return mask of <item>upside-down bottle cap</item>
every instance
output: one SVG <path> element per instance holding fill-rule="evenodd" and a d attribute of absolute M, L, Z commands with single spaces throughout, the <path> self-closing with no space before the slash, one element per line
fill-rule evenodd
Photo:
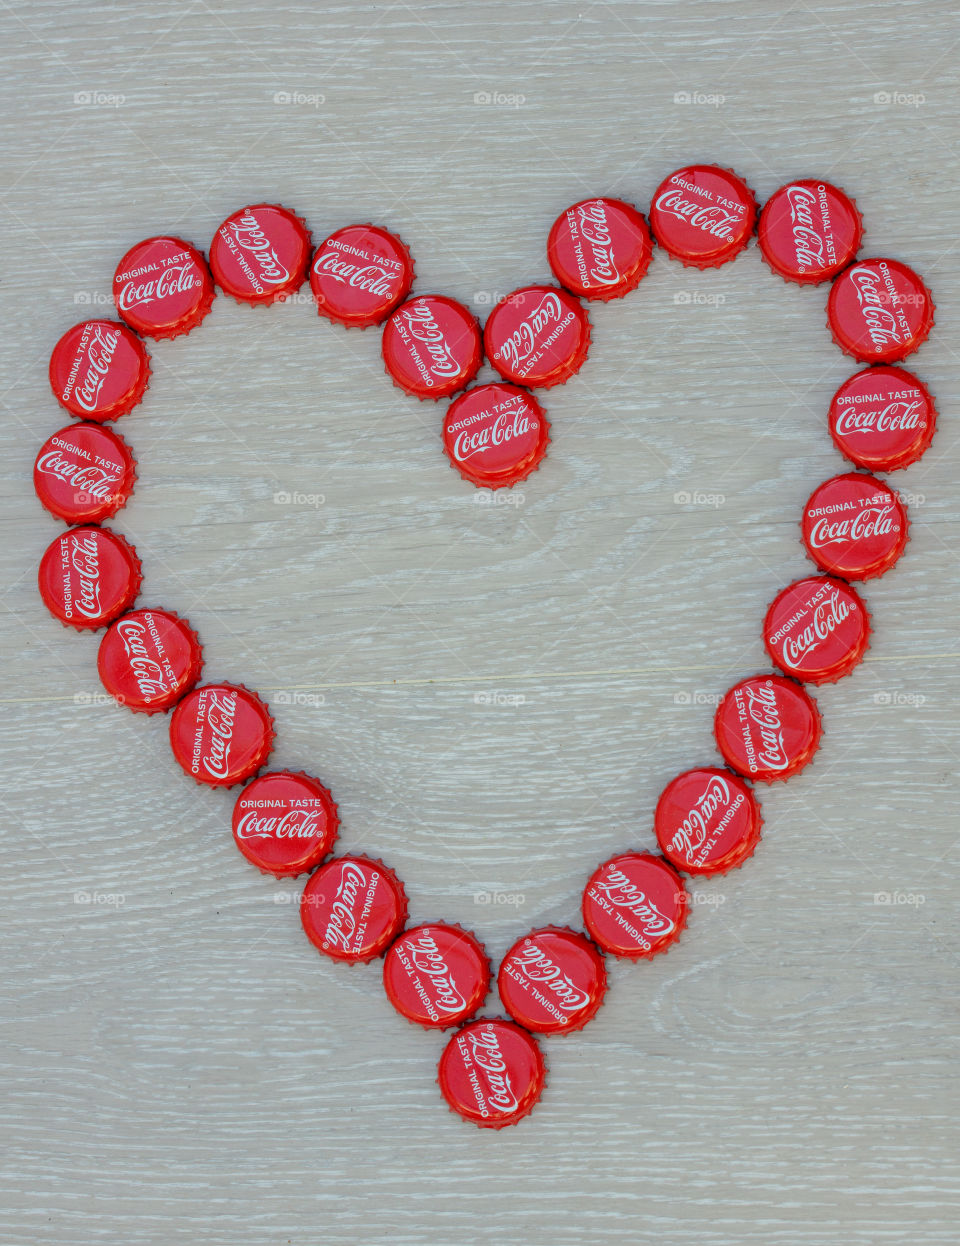
<path fill-rule="evenodd" d="M 134 547 L 117 533 L 100 527 L 83 526 L 69 529 L 50 544 L 41 559 L 38 582 L 42 599 L 52 614 L 64 624 L 80 630 L 102 628 L 128 609 L 136 598 L 142 581 L 141 566 Z"/>
<path fill-rule="evenodd" d="M 34 487 L 41 504 L 50 512 L 69 524 L 96 524 L 113 515 L 124 506 L 132 491 L 136 475 L 136 462 L 124 439 L 105 426 L 95 423 L 80 423 L 65 427 L 47 439 L 36 458 L 34 469 Z"/>
<path fill-rule="evenodd" d="M 834 280 L 828 297 L 827 308 L 828 325 L 835 342 L 843 352 L 864 363 L 896 363 L 913 353 L 927 338 L 933 325 L 935 309 L 931 293 L 919 276 L 906 265 L 890 258 L 870 258 L 851 265 Z"/>
<path fill-rule="evenodd" d="M 654 815 L 655 832 L 663 855 L 679 870 L 691 875 L 708 876 L 724 873 L 743 864 L 753 853 L 760 838 L 762 819 L 759 805 L 750 787 L 739 777 L 727 770 L 713 767 L 703 767 L 683 772 L 671 781 L 661 794 Z"/>
<path fill-rule="evenodd" d="M 753 193 L 744 181 L 730 170 L 714 165 L 697 164 L 685 167 L 668 176 L 655 191 L 649 215 L 650 225 L 656 241 L 673 257 L 685 265 L 703 269 L 719 266 L 733 259 L 748 245 L 756 220 L 756 201 Z"/>
<path fill-rule="evenodd" d="M 493 489 L 512 486 L 530 475 L 543 460 L 549 440 L 549 425 L 542 407 L 532 394 L 518 387 L 502 383 L 491 383 L 475 387 L 457 398 L 447 410 L 443 428 L 444 449 L 453 467 L 466 479 L 478 486 Z"/>
<path fill-rule="evenodd" d="M 809 556 L 824 571 L 848 580 L 866 580 L 882 575 L 898 561 L 908 541 L 908 524 L 906 508 L 897 494 L 882 480 L 860 473 L 849 473 L 832 478 L 817 487 L 807 501 L 802 518 L 802 537 Z"/>
<path fill-rule="evenodd" d="M 821 719 L 816 703 L 796 681 L 776 674 L 750 677 L 731 687 L 721 700 L 715 715 L 714 729 L 718 747 L 728 765 L 742 775 L 766 782 L 785 780 L 800 771 L 812 760 L 821 738 Z"/>
<path fill-rule="evenodd" d="M 850 673 L 861 660 L 868 646 L 870 631 L 869 616 L 863 601 L 852 587 L 844 581 L 830 576 L 811 576 L 797 581 L 783 589 L 769 606 L 763 625 L 764 643 L 775 665 L 796 679 L 815 684 L 831 683 Z"/>
<path fill-rule="evenodd" d="M 155 339 L 170 339 L 187 333 L 197 326 L 210 311 L 215 292 L 212 278 L 202 253 L 190 244 L 176 237 L 162 236 L 145 239 L 129 250 L 119 263 L 113 281 L 113 296 L 120 316 L 136 332 Z"/>
<path fill-rule="evenodd" d="M 215 787 L 230 787 L 248 779 L 264 765 L 272 749 L 275 732 L 267 705 L 253 692 L 240 685 L 217 683 L 194 688 L 178 702 L 170 721 L 170 740 L 174 757 L 186 773 L 202 784 Z"/>
<path fill-rule="evenodd" d="M 330 792 L 319 780 L 301 772 L 275 771 L 260 775 L 245 787 L 238 797 L 233 810 L 232 828 L 236 845 L 245 858 L 263 872 L 279 877 L 296 876 L 311 870 L 323 860 L 333 848 L 339 825 L 338 810 Z"/>
<path fill-rule="evenodd" d="M 438 1069 L 438 1080 L 442 1094 L 452 1110 L 468 1121 L 482 1128 L 500 1129 L 515 1124 L 531 1112 L 541 1096 L 546 1078 L 545 1063 L 537 1041 L 531 1034 L 512 1022 L 499 1018 L 484 1018 L 469 1023 L 451 1037 L 441 1056 Z"/>
<path fill-rule="evenodd" d="M 614 857 L 597 868 L 589 880 L 583 893 L 582 910 L 586 929 L 595 942 L 607 953 L 627 959 L 647 958 L 668 949 L 679 936 L 686 923 L 689 899 L 684 883 L 671 865 L 661 857 L 650 853 L 625 853 Z"/>
<path fill-rule="evenodd" d="M 646 273 L 652 257 L 653 244 L 645 219 L 635 207 L 621 200 L 601 197 L 575 203 L 558 217 L 551 229 L 548 240 L 548 260 L 555 277 L 566 289 L 581 298 L 604 301 L 620 298 L 635 288 Z"/>
<path fill-rule="evenodd" d="M 874 471 L 891 471 L 905 468 L 918 460 L 930 445 L 936 428 L 936 408 L 931 394 L 917 378 L 905 370 L 894 366 L 877 366 L 860 371 L 841 385 L 830 403 L 829 419 L 831 437 L 842 455 L 857 466 Z"/>
<path fill-rule="evenodd" d="M 310 285 L 320 315 L 347 326 L 363 328 L 382 323 L 407 295 L 413 282 L 414 266 L 409 250 L 399 237 L 373 225 L 362 224 L 343 227 L 326 238 L 316 249 L 310 271 Z"/>
<path fill-rule="evenodd" d="M 407 913 L 407 902 L 404 887 L 394 872 L 380 861 L 360 856 L 345 856 L 332 859 L 319 867 L 309 878 L 301 896 L 300 913 L 305 933 L 317 949 L 336 960 L 356 963 L 369 961 L 383 954 L 403 928 Z"/>
<path fill-rule="evenodd" d="M 579 371 L 588 354 L 591 336 L 588 315 L 580 300 L 566 290 L 547 285 L 535 285 L 516 290 L 499 302 L 488 317 L 484 330 L 484 348 L 488 361 L 506 381 L 532 388 L 548 388 L 565 382 Z"/>
<path fill-rule="evenodd" d="M 59 339 L 52 352 L 49 365 L 49 378 L 54 397 L 73 416 L 97 422 L 114 420 L 126 414 L 139 403 L 147 386 L 150 373 L 149 355 L 140 337 L 127 326 L 113 320 L 88 320 L 73 326 Z"/>
<path fill-rule="evenodd" d="M 244 207 L 227 218 L 218 229 L 210 246 L 210 268 L 217 285 L 238 302 L 259 305 L 281 301 L 300 288 L 305 280 L 311 251 L 311 236 L 304 221 L 294 213 L 279 205 L 260 203 Z"/>
<path fill-rule="evenodd" d="M 399 388 L 419 399 L 442 399 L 464 388 L 476 375 L 482 359 L 482 338 L 478 322 L 466 307 L 451 298 L 437 295 L 421 295 L 408 300 L 393 312 L 383 328 L 382 352 L 387 373 Z"/>
<path fill-rule="evenodd" d="M 836 276 L 854 259 L 860 246 L 863 232 L 861 216 L 853 200 L 837 187 L 817 179 L 794 181 L 779 188 L 764 205 L 758 224 L 758 244 L 767 265 L 785 280 L 805 284 L 817 284 Z"/>
<path fill-rule="evenodd" d="M 533 931 L 516 942 L 504 956 L 498 975 L 498 990 L 503 1004 L 514 1020 L 532 1032 L 562 1034 L 580 1030 L 597 1014 L 606 992 L 606 974 L 603 954 L 588 938 L 570 929 L 555 927 L 548 927 Z"/>
<path fill-rule="evenodd" d="M 391 945 L 385 957 L 383 974 L 385 992 L 396 1010 L 408 1020 L 427 1028 L 447 1028 L 471 1018 L 483 1003 L 489 990 L 490 964 L 484 948 L 475 935 L 456 925 L 435 922 L 422 924 L 404 931 Z"/>
<path fill-rule="evenodd" d="M 169 611 L 141 609 L 125 614 L 113 623 L 101 641 L 97 659 L 99 676 L 107 692 L 132 711 L 151 714 L 168 710 L 197 683 L 202 667 L 202 650 L 196 634 L 186 621 Z"/>

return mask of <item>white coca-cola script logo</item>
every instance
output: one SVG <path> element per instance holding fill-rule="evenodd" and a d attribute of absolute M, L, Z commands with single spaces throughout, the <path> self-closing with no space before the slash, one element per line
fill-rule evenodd
<path fill-rule="evenodd" d="M 721 240 L 729 239 L 740 222 L 738 217 L 729 213 L 719 205 L 707 205 L 700 201 L 686 199 L 681 188 L 670 188 L 659 195 L 654 204 L 656 209 L 682 220 L 692 227 Z"/>
<path fill-rule="evenodd" d="M 731 792 L 730 785 L 724 777 L 717 775 L 710 777 L 706 787 L 696 798 L 683 821 L 673 834 L 670 845 L 674 851 L 688 859 L 692 858 L 706 840 L 711 819 L 719 812 L 725 811 L 730 806 Z"/>
<path fill-rule="evenodd" d="M 392 295 L 392 284 L 395 274 L 390 272 L 382 265 L 374 264 L 358 265 L 343 259 L 336 250 L 329 250 L 318 256 L 313 267 L 314 273 L 327 276 L 352 288 L 362 290 L 379 297 Z"/>
<path fill-rule="evenodd" d="M 134 278 L 124 284 L 117 298 L 117 306 L 122 311 L 169 298 L 198 287 L 202 284 L 200 275 L 193 261 L 188 260 L 180 265 L 171 265 L 163 269 L 157 278 L 144 282 Z"/>
<path fill-rule="evenodd" d="M 590 279 L 597 285 L 612 285 L 621 279 L 614 258 L 612 241 L 609 224 L 603 203 L 595 200 L 579 205 L 577 209 L 580 220 L 580 232 L 591 248 L 591 265 L 589 271 Z"/>
<path fill-rule="evenodd" d="M 544 987 L 554 996 L 556 1004 L 562 1011 L 571 1014 L 584 1007 L 589 1001 L 589 995 L 577 986 L 543 950 L 533 943 L 527 943 L 509 959 L 511 967 L 520 972 L 528 981 L 537 983 Z"/>
<path fill-rule="evenodd" d="M 531 425 L 526 409 L 519 405 L 512 411 L 502 411 L 492 420 L 476 431 L 463 430 L 457 435 L 454 445 L 454 457 L 461 462 L 493 446 L 498 446 L 530 432 Z"/>
<path fill-rule="evenodd" d="M 861 266 L 850 270 L 862 316 L 870 338 L 875 345 L 880 346 L 891 343 L 900 344 L 902 340 L 896 316 L 893 310 L 894 298 L 886 287 L 884 270 Z"/>
<path fill-rule="evenodd" d="M 675 928 L 674 920 L 665 915 L 642 889 L 632 882 L 627 874 L 619 868 L 613 867 L 593 884 L 596 889 L 604 894 L 610 903 L 629 912 L 641 922 L 645 934 L 658 936 L 670 934 Z"/>
<path fill-rule="evenodd" d="M 361 897 L 366 894 L 371 881 L 364 870 L 358 865 L 349 861 L 342 868 L 336 896 L 332 904 L 324 938 L 326 942 L 344 950 L 349 950 L 351 938 L 356 930 Z"/>
<path fill-rule="evenodd" d="M 893 530 L 894 520 L 894 508 L 890 505 L 864 505 L 855 516 L 842 519 L 822 517 L 815 522 L 810 534 L 810 544 L 817 549 L 833 543 L 844 543 L 879 536 L 886 536 Z"/>
<path fill-rule="evenodd" d="M 894 400 L 881 407 L 876 407 L 858 411 L 852 406 L 842 411 L 836 421 L 837 432 L 841 435 L 849 435 L 859 433 L 883 432 L 914 429 L 918 427 L 924 407 L 922 399 L 918 397 L 911 400 Z"/>
<path fill-rule="evenodd" d="M 851 603 L 842 597 L 838 591 L 832 591 L 827 599 L 817 604 L 814 609 L 812 619 L 796 636 L 786 636 L 783 641 L 783 651 L 786 662 L 792 666 L 799 666 L 806 656 L 813 653 L 851 614 Z"/>
<path fill-rule="evenodd" d="M 229 770 L 229 759 L 238 700 L 236 692 L 216 690 L 209 694 L 207 717 L 207 724 L 209 735 L 207 750 L 202 756 L 201 763 L 210 775 L 217 778 L 227 777 Z"/>
<path fill-rule="evenodd" d="M 453 355 L 452 349 L 446 340 L 443 331 L 432 314 L 428 304 L 415 303 L 402 310 L 401 317 L 406 324 L 411 336 L 423 344 L 430 358 L 429 371 L 439 377 L 452 377 L 457 375 L 460 369 Z"/>
<path fill-rule="evenodd" d="M 416 970 L 431 981 L 435 990 L 434 999 L 438 1010 L 450 1014 L 458 1013 L 466 1007 L 466 1001 L 454 982 L 451 972 L 435 940 L 428 932 L 422 931 L 407 946 L 410 959 Z"/>
<path fill-rule="evenodd" d="M 461 1038 L 469 1043 L 474 1064 L 483 1072 L 486 1085 L 484 1095 L 486 1103 L 489 1107 L 506 1114 L 515 1111 L 519 1106 L 495 1030 L 491 1027 L 481 1026 L 467 1031 Z"/>
<path fill-rule="evenodd" d="M 75 401 L 85 411 L 95 410 L 101 389 L 108 374 L 121 334 L 105 325 L 97 325 L 92 337 L 87 344 L 85 354 L 85 364 L 81 363 L 82 377 L 78 375 L 78 379 L 74 392 Z"/>
<path fill-rule="evenodd" d="M 775 770 L 785 769 L 789 762 L 784 744 L 782 724 L 774 688 L 765 686 L 749 685 L 746 690 L 749 716 L 759 729 L 760 745 L 757 751 L 758 760 L 766 769 Z"/>
<path fill-rule="evenodd" d="M 123 643 L 131 672 L 136 680 L 141 695 L 146 699 L 151 699 L 156 695 L 168 692 L 170 688 L 161 665 L 151 654 L 146 643 L 147 629 L 146 623 L 133 619 L 121 619 L 115 627 Z"/>
<path fill-rule="evenodd" d="M 101 467 L 90 464 L 80 464 L 66 456 L 63 451 L 55 449 L 38 458 L 35 469 L 39 473 L 52 476 L 64 483 L 72 484 L 77 491 L 81 491 L 98 500 L 103 500 L 112 496 L 113 488 L 118 482 L 118 476 L 109 472 Z"/>
<path fill-rule="evenodd" d="M 321 810 L 301 809 L 291 808 L 279 814 L 266 814 L 256 809 L 251 809 L 241 816 L 236 829 L 238 839 L 313 839 L 319 837 L 322 831 L 320 824 Z"/>
<path fill-rule="evenodd" d="M 70 540 L 70 554 L 71 566 L 77 577 L 76 594 L 74 600 L 76 607 L 82 615 L 90 619 L 98 619 L 102 612 L 100 600 L 100 571 L 98 541 L 95 532 L 89 532 L 73 536 Z"/>
<path fill-rule="evenodd" d="M 539 337 L 544 334 L 551 324 L 558 324 L 563 317 L 564 309 L 560 299 L 556 293 L 546 293 L 533 311 L 521 321 L 519 325 L 501 345 L 494 354 L 505 362 L 513 371 L 533 353 L 537 346 Z"/>
<path fill-rule="evenodd" d="M 246 213 L 241 217 L 228 223 L 231 231 L 239 247 L 252 254 L 259 267 L 261 279 L 268 284 L 277 285 L 289 280 L 290 274 L 277 255 L 275 250 L 253 213 Z"/>
<path fill-rule="evenodd" d="M 827 264 L 825 254 L 825 240 L 814 224 L 813 209 L 817 202 L 817 196 L 810 190 L 801 186 L 794 185 L 787 188 L 786 195 L 789 204 L 795 253 L 798 266 L 804 270 L 812 268 L 825 268 Z"/>

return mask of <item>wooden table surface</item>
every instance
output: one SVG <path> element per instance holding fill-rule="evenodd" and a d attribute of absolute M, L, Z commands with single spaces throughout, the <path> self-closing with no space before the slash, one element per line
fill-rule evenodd
<path fill-rule="evenodd" d="M 1 1242 L 32 1244 L 656 1243 L 665 1246 L 951 1246 L 957 1239 L 958 539 L 956 399 L 960 391 L 957 88 L 960 21 L 953 3 L 544 3 L 75 3 L 4 3 L 2 271 L 4 787 Z M 374 220 L 401 233 L 417 260 L 417 289 L 445 291 L 485 313 L 503 292 L 549 275 L 543 247 L 553 217 L 576 198 L 611 192 L 646 206 L 663 175 L 695 159 L 736 167 L 763 198 L 792 176 L 831 177 L 856 195 L 867 225 L 866 251 L 913 263 L 935 290 L 938 325 L 910 364 L 937 395 L 942 427 L 924 461 L 894 477 L 910 503 L 913 537 L 900 566 L 865 590 L 876 628 L 867 662 L 819 696 L 827 733 L 817 761 L 795 781 L 763 792 L 764 842 L 744 870 L 696 885 L 690 929 L 670 953 L 647 964 L 612 963 L 608 1004 L 582 1035 L 544 1043 L 551 1076 L 541 1106 L 515 1130 L 480 1132 L 447 1112 L 433 1078 L 443 1038 L 408 1026 L 384 1002 L 377 964 L 352 970 L 323 961 L 304 940 L 294 905 L 300 884 L 265 879 L 237 854 L 228 831 L 232 794 L 198 789 L 172 763 L 163 718 L 136 717 L 105 702 L 95 674 L 96 639 L 60 628 L 37 599 L 35 565 L 60 526 L 35 501 L 29 467 L 42 440 L 67 422 L 46 385 L 50 347 L 72 322 L 109 311 L 110 280 L 119 255 L 148 233 L 175 232 L 205 248 L 222 218 L 246 202 L 277 200 L 304 214 L 316 238 L 349 221 Z M 307 299 L 257 311 L 220 299 L 199 331 L 152 347 L 154 374 L 145 402 L 117 426 L 140 460 L 136 495 L 112 525 L 135 541 L 145 568 L 144 601 L 186 614 L 204 639 L 208 677 L 240 680 L 267 695 L 278 724 L 276 763 L 319 773 L 343 811 L 342 847 L 381 854 L 407 881 L 413 918 L 446 917 L 478 930 L 495 957 L 532 924 L 578 922 L 578 897 L 591 866 L 620 849 L 652 847 L 651 815 L 659 790 L 682 767 L 713 762 L 712 705 L 733 679 L 766 667 L 758 624 L 777 588 L 810 570 L 798 540 L 798 512 L 812 487 L 845 467 L 826 434 L 827 402 L 853 368 L 824 330 L 824 291 L 784 285 L 751 249 L 730 266 L 700 274 L 659 256 L 635 295 L 591 310 L 595 341 L 581 376 L 545 395 L 554 437 L 544 466 L 507 498 L 480 495 L 450 469 L 438 442 L 441 408 L 407 398 L 383 377 L 378 337 L 321 322 Z"/>

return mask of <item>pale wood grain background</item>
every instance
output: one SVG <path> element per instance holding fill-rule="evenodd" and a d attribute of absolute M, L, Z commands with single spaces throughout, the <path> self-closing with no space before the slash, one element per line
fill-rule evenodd
<path fill-rule="evenodd" d="M 4 3 L 2 239 L 4 726 L 2 1242 L 14 1244 L 662 1243 L 671 1246 L 869 1246 L 957 1241 L 957 1041 L 958 501 L 957 13 L 952 3 L 606 3 L 74 4 Z M 228 830 L 231 795 L 197 790 L 169 759 L 165 725 L 96 703 L 95 644 L 47 618 L 33 588 L 37 558 L 59 528 L 33 498 L 28 470 L 40 441 L 63 424 L 44 375 L 53 341 L 107 295 L 116 259 L 143 235 L 175 231 L 205 247 L 221 219 L 242 203 L 273 198 L 302 212 L 317 235 L 368 218 L 401 232 L 416 256 L 419 284 L 476 303 L 548 274 L 543 247 L 553 217 L 577 197 L 614 192 L 645 206 L 662 176 L 694 158 L 734 165 L 764 197 L 790 176 L 831 176 L 855 194 L 867 220 L 868 248 L 917 265 L 939 302 L 935 334 L 910 363 L 938 395 L 942 428 L 927 458 L 895 481 L 914 496 L 912 542 L 900 566 L 866 591 L 877 634 L 865 666 L 820 696 L 827 736 L 813 768 L 762 798 L 767 825 L 758 856 L 735 875 L 699 886 L 691 928 L 671 954 L 645 966 L 613 965 L 610 1001 L 582 1037 L 546 1042 L 551 1084 L 534 1117 L 499 1136 L 474 1130 L 446 1112 L 432 1078 L 443 1038 L 418 1032 L 387 1010 L 376 966 L 350 970 L 323 963 L 300 933 L 293 885 L 263 879 L 236 854 Z M 655 796 L 680 767 L 713 760 L 710 699 L 764 663 L 758 623 L 777 586 L 807 571 L 796 522 L 810 488 L 843 467 L 825 432 L 827 400 L 852 367 L 826 337 L 822 292 L 784 286 L 751 250 L 730 267 L 700 275 L 658 258 L 635 296 L 591 312 L 596 340 L 582 376 L 546 396 L 555 442 L 516 506 L 480 504 L 439 452 L 439 409 L 405 398 L 382 377 L 377 334 L 335 330 L 304 302 L 255 312 L 220 299 L 199 332 L 153 349 L 155 378 L 144 404 L 118 425 L 141 463 L 136 497 L 113 525 L 134 539 L 146 565 L 145 603 L 178 609 L 201 631 L 211 676 L 242 680 L 269 695 L 279 726 L 276 762 L 315 770 L 332 786 L 344 816 L 342 846 L 380 852 L 407 880 L 414 918 L 442 916 L 476 927 L 496 955 L 531 924 L 572 920 L 588 869 L 613 850 L 649 846 Z M 277 491 L 323 494 L 323 505 L 275 505 Z M 722 506 L 675 504 L 679 491 L 723 494 Z M 681 91 L 726 97 L 717 105 L 674 103 Z M 490 691 L 525 699 L 517 706 L 476 705 Z M 118 105 L 74 103 L 81 92 L 124 97 Z M 524 97 L 522 103 L 474 103 L 476 92 Z M 924 99 L 877 105 L 877 91 Z M 277 91 L 324 101 L 275 104 Z"/>

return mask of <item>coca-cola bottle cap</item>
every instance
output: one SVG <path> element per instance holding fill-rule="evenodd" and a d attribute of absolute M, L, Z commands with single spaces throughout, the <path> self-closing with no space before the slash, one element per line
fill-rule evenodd
<path fill-rule="evenodd" d="M 99 676 L 107 692 L 132 711 L 151 714 L 168 710 L 197 683 L 202 667 L 202 650 L 196 634 L 186 621 L 171 612 L 151 609 L 140 609 L 124 615 L 113 623 L 101 640 L 97 660 Z"/>
<path fill-rule="evenodd" d="M 444 449 L 453 467 L 466 479 L 478 486 L 493 489 L 512 486 L 530 475 L 542 462 L 549 440 L 549 426 L 544 410 L 532 394 L 516 386 L 496 382 L 478 386 L 457 398 L 446 411 L 443 430 Z"/>
<path fill-rule="evenodd" d="M 872 471 L 891 471 L 905 468 L 918 460 L 930 445 L 936 428 L 936 411 L 933 398 L 924 385 L 908 371 L 897 367 L 881 365 L 858 372 L 839 387 L 830 404 L 829 425 L 832 438 L 840 452 L 855 465 Z"/>
<path fill-rule="evenodd" d="M 812 759 L 819 745 L 821 734 L 821 719 L 816 703 L 799 683 L 782 675 L 756 675 L 743 680 L 727 690 L 716 711 L 714 729 L 717 745 L 727 764 L 741 775 L 765 782 L 786 780 L 804 768 Z"/>
<path fill-rule="evenodd" d="M 170 339 L 187 333 L 197 326 L 210 311 L 215 292 L 212 278 L 202 253 L 190 244 L 177 237 L 161 236 L 146 239 L 130 249 L 119 263 L 113 281 L 113 296 L 119 314 L 128 325 L 142 335 L 158 339 Z"/>
<path fill-rule="evenodd" d="M 34 488 L 41 503 L 48 511 L 69 524 L 96 524 L 113 515 L 123 507 L 132 492 L 136 474 L 136 462 L 130 449 L 122 437 L 102 425 L 95 423 L 80 423 L 60 429 L 43 444 L 34 465 Z"/>
<path fill-rule="evenodd" d="M 383 954 L 403 928 L 407 913 L 407 902 L 404 887 L 394 872 L 378 860 L 354 855 L 334 858 L 318 868 L 309 878 L 301 895 L 300 912 L 305 933 L 316 948 L 335 960 L 356 963 L 367 962 Z"/>
<path fill-rule="evenodd" d="M 210 247 L 210 268 L 214 279 L 224 292 L 239 302 L 255 305 L 270 304 L 283 300 L 301 287 L 306 278 L 312 239 L 305 222 L 293 212 L 279 205 L 259 203 L 241 208 L 226 219 L 217 230 Z"/>
<path fill-rule="evenodd" d="M 578 299 L 566 290 L 547 285 L 534 285 L 516 290 L 499 302 L 488 317 L 484 330 L 484 348 L 487 359 L 506 381 L 532 388 L 548 388 L 565 382 L 580 369 L 588 354 L 591 332 L 586 310 Z"/>
<path fill-rule="evenodd" d="M 667 177 L 655 191 L 649 214 L 650 225 L 656 241 L 673 257 L 685 265 L 702 269 L 719 266 L 733 259 L 748 245 L 756 220 L 756 198 L 744 181 L 732 171 L 713 164 L 696 164 L 678 170 Z"/>
<path fill-rule="evenodd" d="M 363 328 L 382 323 L 407 295 L 413 282 L 414 266 L 409 250 L 398 236 L 368 223 L 343 227 L 332 234 L 316 249 L 310 271 L 310 284 L 320 315 L 347 326 Z"/>
<path fill-rule="evenodd" d="M 504 956 L 498 975 L 498 989 L 502 1003 L 514 1020 L 532 1032 L 564 1034 L 580 1030 L 597 1014 L 607 989 L 604 957 L 596 946 L 583 935 L 567 928 L 547 927 L 533 931 L 516 942 Z"/>
<path fill-rule="evenodd" d="M 339 825 L 338 810 L 330 792 L 319 780 L 302 772 L 275 771 L 262 774 L 246 786 L 237 798 L 233 811 L 232 828 L 236 845 L 245 858 L 263 872 L 277 877 L 296 876 L 312 870 L 332 851 Z"/>
<path fill-rule="evenodd" d="M 861 216 L 853 200 L 837 187 L 817 179 L 805 179 L 783 185 L 768 199 L 760 215 L 758 226 L 758 244 L 764 259 L 772 270 L 786 280 L 804 284 L 817 284 L 836 276 L 854 259 L 860 246 L 863 232 Z"/>
<path fill-rule="evenodd" d="M 860 473 L 846 473 L 826 481 L 815 489 L 805 505 L 802 520 L 802 537 L 809 556 L 822 570 L 849 580 L 865 580 L 882 575 L 898 561 L 908 541 L 908 522 L 906 508 L 897 494 L 885 483 L 874 477 Z"/>
<path fill-rule="evenodd" d="M 459 1024 L 473 1016 L 483 1003 L 488 993 L 490 980 L 490 964 L 484 948 L 476 936 L 457 925 L 433 922 L 406 929 L 392 944 L 385 957 L 383 974 L 385 992 L 396 1010 L 408 1020 L 428 1028 L 442 1029 Z"/>
<path fill-rule="evenodd" d="M 655 854 L 630 852 L 618 855 L 600 865 L 590 878 L 583 893 L 582 908 L 585 926 L 592 939 L 606 952 L 622 958 L 635 959 L 647 958 L 667 950 L 678 938 L 686 923 L 689 904 L 688 894 L 681 878 L 667 861 Z"/>
<path fill-rule="evenodd" d="M 451 1037 L 441 1056 L 438 1069 L 438 1081 L 442 1094 L 452 1111 L 481 1128 L 499 1129 L 514 1125 L 531 1112 L 541 1096 L 546 1080 L 545 1062 L 536 1039 L 520 1026 L 501 1018 L 483 1018 L 467 1024 Z"/>
<path fill-rule="evenodd" d="M 835 341 L 843 352 L 864 363 L 894 363 L 902 360 L 915 351 L 927 339 L 934 322 L 935 307 L 929 289 L 914 271 L 898 261 L 887 258 L 871 258 L 854 263 L 833 281 L 828 298 L 827 307 L 828 326 Z"/>
<path fill-rule="evenodd" d="M 691 875 L 708 876 L 723 874 L 739 866 L 752 855 L 760 838 L 762 823 L 761 811 L 753 792 L 744 780 L 724 768 L 702 767 L 683 772 L 670 782 L 660 796 L 654 815 L 655 832 L 663 855 L 679 870 Z"/>
<path fill-rule="evenodd" d="M 136 598 L 142 581 L 141 566 L 134 547 L 116 532 L 93 526 L 83 526 L 70 529 L 50 543 L 41 559 L 38 580 L 40 594 L 49 611 L 65 625 L 81 630 L 102 628 L 130 608 Z"/>
<path fill-rule="evenodd" d="M 214 787 L 229 787 L 247 780 L 265 764 L 272 748 L 275 734 L 268 708 L 258 695 L 242 686 L 228 683 L 214 683 L 195 688 L 181 699 L 174 710 L 170 723 L 170 740 L 174 757 L 186 773 L 201 784 Z"/>
<path fill-rule="evenodd" d="M 482 338 L 478 322 L 466 307 L 451 298 L 438 295 L 421 295 L 408 300 L 393 312 L 383 328 L 382 351 L 386 371 L 396 385 L 407 393 L 422 400 L 448 397 L 462 389 L 477 375 L 482 359 Z"/>
<path fill-rule="evenodd" d="M 869 615 L 863 602 L 854 589 L 844 581 L 830 576 L 811 576 L 797 581 L 783 589 L 768 607 L 763 625 L 764 643 L 774 663 L 787 674 L 805 682 L 820 684 L 833 682 L 850 673 L 861 660 L 868 646 L 870 632 Z"/>
<path fill-rule="evenodd" d="M 133 330 L 116 320 L 88 320 L 73 326 L 59 339 L 52 352 L 49 365 L 49 380 L 55 398 L 71 415 L 97 422 L 115 420 L 128 412 L 139 403 L 147 386 L 150 373 L 150 360 L 145 345 Z"/>
<path fill-rule="evenodd" d="M 581 298 L 604 301 L 620 298 L 636 287 L 647 272 L 652 256 L 653 244 L 647 224 L 641 213 L 630 204 L 618 199 L 601 197 L 578 202 L 561 214 L 553 224 L 548 239 L 548 260 L 555 277 L 566 289 Z"/>

